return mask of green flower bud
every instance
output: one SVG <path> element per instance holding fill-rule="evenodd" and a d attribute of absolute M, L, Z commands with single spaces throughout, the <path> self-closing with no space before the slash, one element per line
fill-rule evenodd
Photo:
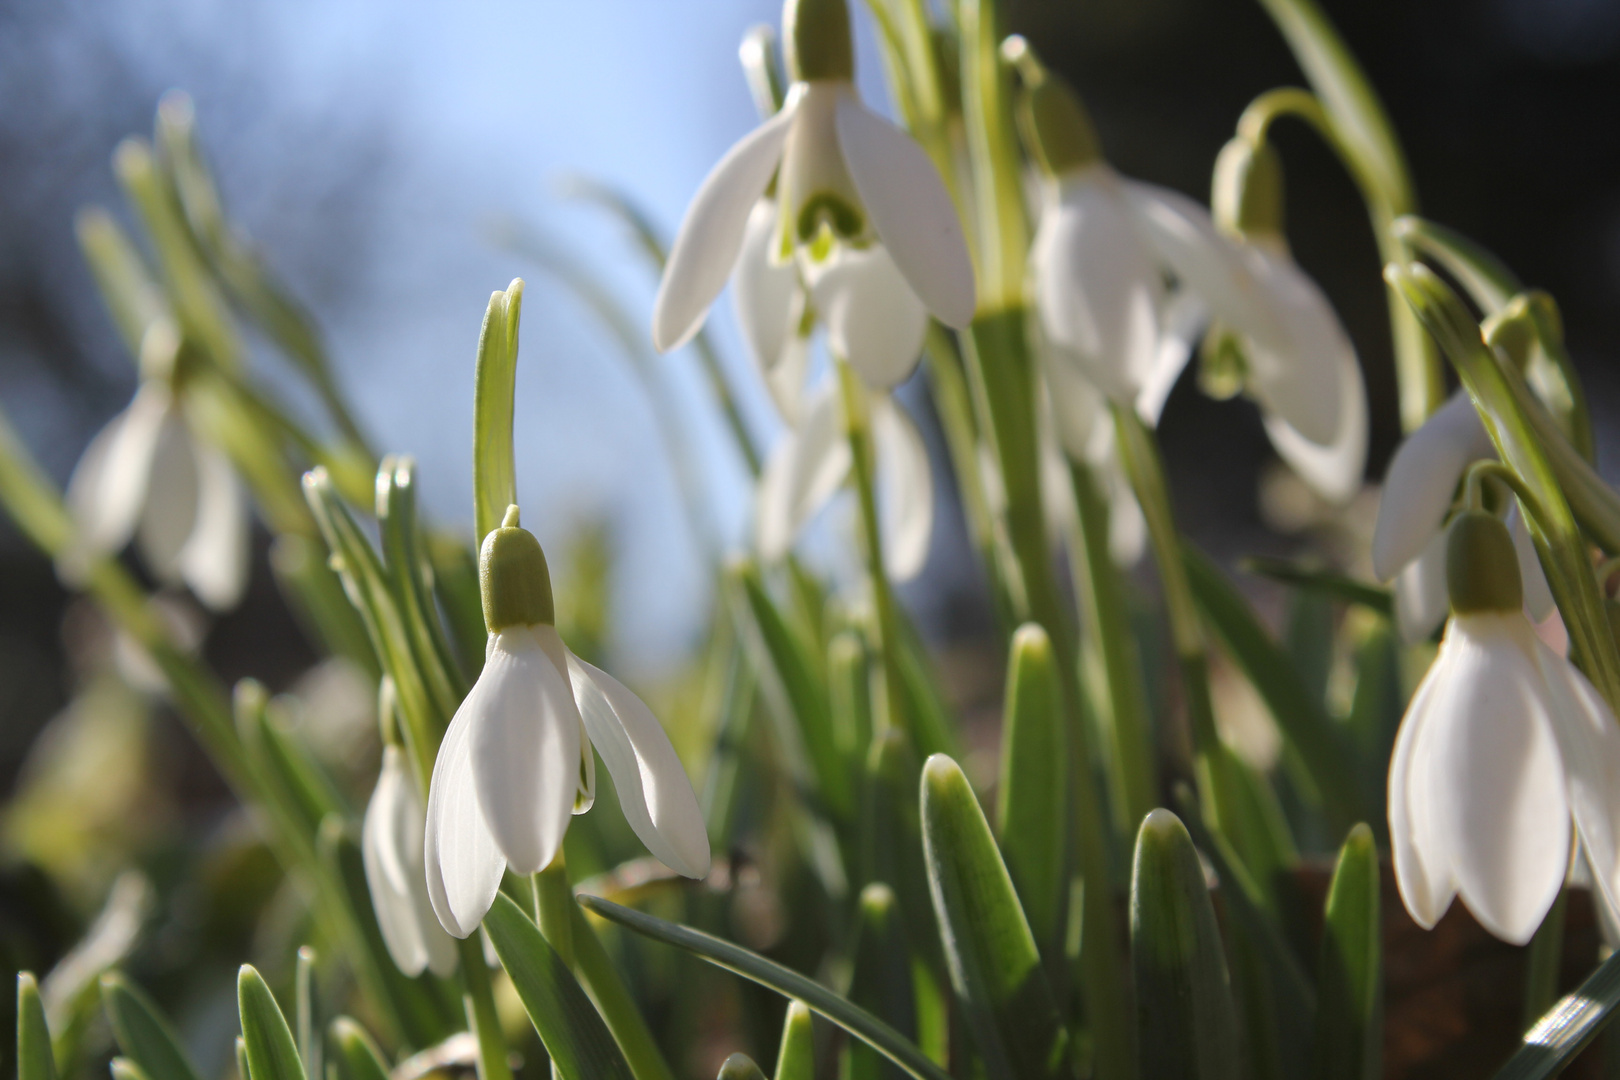
<path fill-rule="evenodd" d="M 1516 552 L 1509 531 L 1500 519 L 1483 510 L 1466 510 L 1456 516 L 1448 530 L 1446 575 L 1451 607 L 1455 615 L 1519 612 L 1523 605 L 1523 593 Z"/>
<path fill-rule="evenodd" d="M 1228 142 L 1218 156 L 1214 172 L 1211 201 L 1213 217 L 1221 228 L 1236 235 L 1251 236 L 1257 234 L 1282 235 L 1284 219 L 1284 182 L 1280 157 L 1268 143 L 1258 143 L 1238 135 Z"/>
<path fill-rule="evenodd" d="M 847 0 L 786 0 L 783 16 L 783 33 L 790 76 L 794 81 L 852 80 L 854 75 L 854 54 Z"/>
<path fill-rule="evenodd" d="M 1047 176 L 1056 177 L 1100 161 L 1101 155 L 1094 126 L 1082 102 L 1066 82 L 1047 71 L 1021 36 L 1015 35 L 1008 38 L 1001 47 L 1002 60 L 1015 68 L 1024 87 L 1016 108 L 1017 123 L 1027 148 Z"/>
<path fill-rule="evenodd" d="M 510 627 L 555 623 L 554 604 L 547 563 L 541 546 L 533 534 L 520 527 L 518 506 L 513 505 L 508 508 L 501 526 L 488 534 L 481 548 L 479 571 L 483 613 L 488 632 L 495 633 Z"/>

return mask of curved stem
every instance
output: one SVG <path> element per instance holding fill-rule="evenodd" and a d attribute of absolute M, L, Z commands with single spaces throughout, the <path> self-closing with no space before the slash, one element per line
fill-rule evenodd
<path fill-rule="evenodd" d="M 1492 480 L 1507 486 L 1520 501 L 1526 512 L 1545 528 L 1549 527 L 1546 513 L 1538 499 L 1518 475 L 1498 461 L 1483 460 L 1472 463 L 1465 475 L 1465 503 L 1471 509 L 1483 508 L 1483 485 L 1486 480 Z"/>
<path fill-rule="evenodd" d="M 899 651 L 900 633 L 894 599 L 884 566 L 881 526 L 877 507 L 875 485 L 875 458 L 869 419 L 864 400 L 865 391 L 848 362 L 841 357 L 834 357 L 861 516 L 866 559 L 873 595 L 877 631 L 874 645 L 881 659 L 885 692 L 886 720 L 913 735 L 905 707 Z"/>

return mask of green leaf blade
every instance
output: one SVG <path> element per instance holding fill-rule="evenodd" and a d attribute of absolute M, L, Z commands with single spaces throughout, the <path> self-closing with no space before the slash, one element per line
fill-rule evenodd
<path fill-rule="evenodd" d="M 239 1012 L 252 1080 L 307 1080 L 301 1056 L 291 1028 L 268 986 L 253 965 L 243 965 L 239 971 L 238 986 Z"/>
<path fill-rule="evenodd" d="M 103 1006 L 122 1054 L 133 1061 L 153 1080 L 199 1080 L 171 1024 L 154 1002 L 120 972 L 111 972 L 102 976 L 100 983 Z"/>
<path fill-rule="evenodd" d="M 17 1080 L 56 1080 L 56 1070 L 50 1033 L 36 980 L 30 972 L 20 972 L 17 979 Z"/>
<path fill-rule="evenodd" d="M 338 1080 L 389 1080 L 389 1070 L 383 1054 L 369 1034 L 358 1022 L 348 1016 L 339 1016 L 328 1026 L 328 1044 L 331 1050 L 330 1065 L 336 1069 Z"/>
<path fill-rule="evenodd" d="M 1377 1080 L 1382 1071 L 1382 993 L 1380 888 L 1378 854 L 1370 827 L 1359 823 L 1350 833 L 1342 848 L 1329 890 L 1318 976 L 1320 999 L 1313 1042 L 1312 1075 L 1316 1080 Z"/>

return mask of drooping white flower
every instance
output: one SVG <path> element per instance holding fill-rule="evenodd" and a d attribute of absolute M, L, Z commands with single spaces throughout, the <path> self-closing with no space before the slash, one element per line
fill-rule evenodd
<path fill-rule="evenodd" d="M 112 419 L 90 442 L 70 478 L 66 500 L 77 529 L 73 545 L 58 561 L 58 572 L 71 583 L 82 579 L 90 559 L 118 552 L 133 538 L 149 571 L 163 583 L 187 586 L 207 607 L 220 612 L 235 607 L 245 587 L 249 568 L 249 532 L 247 503 L 229 460 L 215 447 L 195 437 L 166 380 L 145 379 L 128 407 Z"/>
<path fill-rule="evenodd" d="M 1499 938 L 1521 946 L 1531 938 L 1566 879 L 1572 851 L 1572 825 L 1602 906 L 1612 915 L 1616 910 L 1616 846 L 1620 839 L 1620 729 L 1608 705 L 1582 675 L 1539 639 L 1523 614 L 1512 545 L 1504 526 L 1489 514 L 1468 510 L 1451 526 L 1449 559 L 1468 557 L 1480 565 L 1450 569 L 1452 617 L 1437 657 L 1409 704 L 1394 747 L 1389 778 L 1389 824 L 1397 881 L 1405 906 L 1421 927 L 1432 928 L 1459 894 L 1480 924 Z M 1475 536 L 1471 551 L 1458 546 L 1462 532 Z"/>
<path fill-rule="evenodd" d="M 710 852 L 705 824 L 691 785 L 663 728 L 644 703 L 618 681 L 572 654 L 555 631 L 549 578 L 539 543 L 519 525 L 515 506 L 486 540 L 480 560 L 485 616 L 490 633 L 483 672 L 453 717 L 439 749 L 429 792 L 424 843 L 428 895 L 441 924 L 454 936 L 467 937 L 487 912 L 507 866 L 519 873 L 536 873 L 556 857 L 572 814 L 585 811 L 594 797 L 594 746 L 611 774 L 627 822 L 653 855 L 684 876 L 700 878 L 709 872 Z"/>
<path fill-rule="evenodd" d="M 1114 418 L 1102 393 L 1071 365 L 1044 352 L 1051 435 L 1042 438 L 1042 481 L 1045 504 L 1059 529 L 1076 513 L 1070 475 L 1063 458 L 1088 466 L 1094 474 L 1109 505 L 1108 530 L 1109 553 L 1117 566 L 1130 567 L 1140 560 L 1146 548 L 1146 522 L 1119 456 Z M 984 469 L 986 491 L 1004 504 L 1005 497 L 998 469 Z M 1004 505 L 996 508 L 997 515 L 1004 511 Z"/>
<path fill-rule="evenodd" d="M 1030 274 L 1040 326 L 1056 356 L 1073 364 L 1110 397 L 1156 424 L 1164 401 L 1191 354 L 1191 343 L 1206 320 L 1213 319 L 1236 338 L 1245 361 L 1244 386 L 1261 407 L 1268 435 L 1280 456 L 1324 498 L 1344 503 L 1359 489 L 1365 461 L 1367 430 L 1365 394 L 1354 349 L 1324 295 L 1293 262 L 1278 231 L 1226 235 L 1202 206 L 1176 192 L 1118 176 L 1099 154 L 1078 100 L 1058 80 L 1038 71 L 1026 99 L 1026 128 L 1046 172 L 1042 213 L 1030 257 Z"/>
<path fill-rule="evenodd" d="M 790 0 L 784 20 L 794 83 L 781 109 L 732 148 L 704 181 L 688 210 L 671 251 L 654 308 L 653 339 L 660 351 L 675 348 L 695 334 L 728 277 L 737 271 L 739 312 L 755 354 L 769 367 L 790 335 L 796 283 L 788 263 L 793 260 L 829 333 L 829 343 L 875 388 L 901 382 L 916 364 L 928 312 L 954 328 L 970 324 L 976 303 L 973 269 L 956 209 L 932 161 L 912 138 L 866 108 L 852 87 L 853 62 L 844 0 Z"/>
<path fill-rule="evenodd" d="M 1447 611 L 1445 522 L 1455 501 L 1458 486 L 1472 463 L 1496 458 L 1494 448 L 1467 393 L 1458 391 L 1397 449 L 1386 472 L 1371 549 L 1374 574 L 1382 581 L 1393 581 L 1398 628 L 1406 641 L 1428 638 L 1443 622 Z M 1552 611 L 1553 599 L 1528 532 L 1515 502 L 1508 512 L 1508 523 L 1518 556 L 1528 613 L 1538 623 Z"/>
<path fill-rule="evenodd" d="M 831 380 L 809 395 L 798 424 L 785 434 L 767 460 L 760 478 L 756 507 L 756 537 L 761 556 L 770 561 L 786 556 L 799 532 L 843 486 L 853 465 L 838 386 Z M 927 450 L 913 421 L 887 394 L 873 393 L 866 396 L 876 467 L 876 483 L 885 568 L 894 579 L 903 581 L 914 577 L 925 563 L 933 526 L 933 485 Z"/>
<path fill-rule="evenodd" d="M 385 745 L 379 777 L 364 817 L 361 847 L 365 874 L 379 928 L 396 967 L 412 978 L 429 968 L 439 977 L 448 977 L 456 969 L 458 953 L 453 941 L 440 925 L 428 896 L 423 848 L 425 809 L 401 747 Z"/>

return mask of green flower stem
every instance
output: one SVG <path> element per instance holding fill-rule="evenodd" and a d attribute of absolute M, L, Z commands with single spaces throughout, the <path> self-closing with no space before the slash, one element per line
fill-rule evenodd
<path fill-rule="evenodd" d="M 570 897 L 575 972 L 620 1048 L 637 1080 L 674 1080 L 674 1075 L 644 1018 L 583 911 Z"/>
<path fill-rule="evenodd" d="M 1567 888 L 1560 891 L 1556 900 L 1530 942 L 1526 968 L 1526 983 L 1521 1025 L 1527 1031 L 1558 999 L 1558 987 L 1565 933 L 1565 921 L 1569 892 Z"/>
<path fill-rule="evenodd" d="M 1530 418 L 1537 411 L 1522 378 L 1513 366 L 1499 363 L 1485 345 L 1473 317 L 1447 285 L 1421 264 L 1386 266 L 1385 278 L 1401 292 L 1456 368 L 1504 465 L 1514 472 L 1534 499 L 1523 504 L 1543 568 L 1570 636 L 1571 655 L 1613 709 L 1620 708 L 1620 660 L 1588 549 L 1550 459 L 1549 448 L 1561 445 L 1579 461 L 1579 455 L 1556 431 L 1542 432 Z M 1542 411 L 1549 427 L 1554 422 Z"/>
<path fill-rule="evenodd" d="M 879 30 L 878 38 L 893 101 L 906 128 L 932 158 L 955 202 L 961 206 L 961 194 L 950 130 L 950 101 L 935 45 L 934 31 L 924 0 L 867 0 L 866 6 Z"/>
<path fill-rule="evenodd" d="M 1418 209 L 1407 164 L 1385 110 L 1364 74 L 1315 0 L 1259 0 L 1289 44 L 1317 96 L 1323 121 L 1306 116 L 1320 130 L 1331 133 L 1327 140 L 1354 177 L 1367 206 L 1380 253 L 1385 262 L 1406 260 L 1404 246 L 1393 228 L 1395 220 Z M 1388 298 L 1403 430 L 1413 431 L 1441 404 L 1445 391 L 1441 365 L 1432 343 L 1393 289 Z"/>
<path fill-rule="evenodd" d="M 1022 307 L 1029 240 L 1029 225 L 1023 201 L 1023 181 L 1021 157 L 1011 109 L 1010 76 L 999 58 L 1001 39 L 994 0 L 963 0 L 957 5 L 961 37 L 963 104 L 980 229 L 977 274 L 979 311 L 997 312 Z"/>
<path fill-rule="evenodd" d="M 1034 620 L 1046 630 L 1058 658 L 1069 730 L 1077 868 L 1088 885 L 1083 894 L 1082 936 L 1094 946 L 1081 951 L 1081 986 L 1094 1039 L 1097 1074 L 1103 1080 L 1124 1080 L 1135 1075 L 1134 1052 L 1123 958 L 1112 945 L 1117 939 L 1103 798 L 1097 792 L 1090 747 L 1091 733 L 1082 711 L 1073 630 L 1065 619 L 1050 554 L 1039 475 L 1039 449 L 1036 434 L 1036 373 L 1026 337 L 1026 312 L 1021 306 L 977 317 L 968 338 L 967 365 L 979 414 L 978 428 L 990 437 L 1006 494 L 1005 526 L 1012 559 L 1002 563 L 1016 621 Z"/>
<path fill-rule="evenodd" d="M 1108 720 L 1115 784 L 1112 793 L 1117 826 L 1128 835 L 1159 802 L 1152 732 L 1135 637 L 1122 586 L 1122 577 L 1109 551 L 1109 506 L 1095 473 L 1086 465 L 1071 462 L 1071 477 L 1080 525 L 1071 556 L 1084 634 L 1084 649 L 1100 670 L 1090 684 L 1107 697 L 1100 712 Z"/>
<path fill-rule="evenodd" d="M 866 392 L 850 365 L 840 356 L 835 361 L 838 374 L 846 433 L 850 448 L 858 498 L 876 618 L 876 638 L 872 643 L 881 659 L 888 722 L 915 736 L 906 707 L 900 654 L 901 642 L 896 603 L 884 566 L 881 527 L 876 500 L 874 449 L 865 399 Z"/>
<path fill-rule="evenodd" d="M 178 709 L 238 799 L 260 810 L 272 824 L 265 837 L 287 874 L 308 880 L 315 886 L 315 910 L 330 940 L 344 943 L 364 971 L 392 961 L 368 955 L 366 940 L 349 909 L 342 886 L 325 867 L 288 794 L 256 769 L 236 729 L 230 695 L 211 672 L 189 655 L 175 642 L 167 625 L 154 613 L 141 587 L 117 560 L 100 556 L 91 563 L 84 586 L 111 622 L 136 641 L 160 668 Z M 53 559 L 63 555 L 74 540 L 74 525 L 60 497 L 17 438 L 8 420 L 0 413 L 0 501 L 28 538 Z M 400 1018 L 390 1009 L 387 994 L 375 994 L 376 1003 L 395 1034 L 403 1033 Z"/>
<path fill-rule="evenodd" d="M 475 1036 L 478 1045 L 477 1072 L 479 1080 L 513 1080 L 505 1039 L 501 1028 L 490 977 L 479 934 L 473 934 L 458 942 L 459 968 L 464 989 L 464 1005 L 468 1026 Z"/>

